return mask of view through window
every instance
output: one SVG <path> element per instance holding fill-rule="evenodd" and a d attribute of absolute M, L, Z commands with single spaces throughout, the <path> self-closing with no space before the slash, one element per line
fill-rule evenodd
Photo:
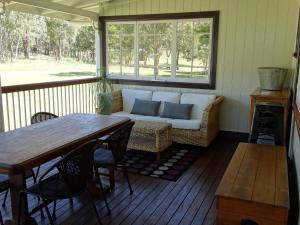
<path fill-rule="evenodd" d="M 161 81 L 201 83 L 207 84 L 210 83 L 212 76 L 212 56 L 214 45 L 213 39 L 214 23 L 213 18 L 198 18 L 192 19 L 187 19 L 150 20 L 128 21 L 111 21 L 106 23 L 106 61 L 107 73 L 111 78 L 122 79 L 148 80 Z"/>
<path fill-rule="evenodd" d="M 37 83 L 62 80 L 66 80 L 84 78 L 95 76 L 95 33 L 92 26 L 80 26 L 61 20 L 18 12 L 8 11 L 4 15 L 0 17 L 0 73 L 2 86 L 32 83 Z"/>

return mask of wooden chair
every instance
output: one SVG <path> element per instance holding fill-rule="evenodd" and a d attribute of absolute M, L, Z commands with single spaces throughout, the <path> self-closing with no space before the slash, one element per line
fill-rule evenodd
<path fill-rule="evenodd" d="M 48 206 L 49 203 L 60 199 L 67 199 L 84 194 L 86 193 L 93 206 L 99 224 L 102 224 L 93 199 L 91 194 L 88 189 L 88 184 L 93 178 L 93 155 L 97 141 L 95 140 L 80 146 L 66 155 L 60 160 L 53 165 L 41 176 L 36 184 L 21 192 L 19 202 L 28 195 L 29 194 L 40 197 L 42 200 L 42 204 L 33 209 L 28 216 L 28 220 L 30 220 L 30 216 L 40 209 L 45 208 L 50 224 L 54 225 L 53 219 L 49 211 Z M 18 224 L 20 225 L 21 204 L 19 203 L 19 215 Z M 58 173 L 51 175 L 55 169 Z"/>
<path fill-rule="evenodd" d="M 117 169 L 122 170 L 126 179 L 130 190 L 130 194 L 133 193 L 128 174 L 126 164 L 124 158 L 125 154 L 127 150 L 127 146 L 128 142 L 134 122 L 129 122 L 112 133 L 106 138 L 104 142 L 107 143 L 107 148 L 100 148 L 95 151 L 94 158 L 94 166 L 95 174 L 101 186 L 100 175 L 109 176 L 111 185 L 112 189 L 114 185 L 114 170 Z M 103 173 L 99 173 L 99 168 L 104 168 L 108 169 L 109 173 L 107 174 Z"/>
<path fill-rule="evenodd" d="M 34 124 L 42 122 L 46 120 L 53 119 L 53 118 L 57 118 L 58 116 L 54 114 L 47 112 L 39 112 L 35 114 L 31 117 L 31 124 Z"/>

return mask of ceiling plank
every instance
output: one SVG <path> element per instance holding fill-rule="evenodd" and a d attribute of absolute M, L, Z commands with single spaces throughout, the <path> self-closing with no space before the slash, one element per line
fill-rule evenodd
<path fill-rule="evenodd" d="M 46 9 L 54 10 L 55 11 L 73 15 L 78 15 L 80 16 L 89 18 L 95 21 L 97 21 L 99 17 L 99 16 L 97 13 L 77 8 L 70 6 L 65 5 L 53 2 L 42 0 L 15 0 L 13 1 L 21 4 L 28 5 L 35 7 Z"/>

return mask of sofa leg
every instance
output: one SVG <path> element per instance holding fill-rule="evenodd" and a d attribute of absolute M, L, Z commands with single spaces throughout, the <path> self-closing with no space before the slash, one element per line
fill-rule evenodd
<path fill-rule="evenodd" d="M 160 161 L 160 152 L 157 152 L 156 155 L 156 161 Z"/>

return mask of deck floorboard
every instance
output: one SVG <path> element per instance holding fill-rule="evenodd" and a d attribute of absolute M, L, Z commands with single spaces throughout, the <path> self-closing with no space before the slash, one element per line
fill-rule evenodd
<path fill-rule="evenodd" d="M 155 224 L 162 225 L 176 225 L 180 224 L 207 225 L 215 225 L 216 207 L 216 203 L 214 194 L 221 179 L 238 143 L 221 136 L 219 136 L 210 147 L 201 149 L 201 155 L 185 173 L 175 182 L 133 174 L 129 174 L 134 193 L 130 196 L 127 184 L 121 174 L 116 173 L 116 187 L 108 196 L 108 200 L 111 210 L 111 215 L 108 215 L 104 203 L 101 199 L 97 201 L 97 207 L 102 221 L 104 225 L 116 225 L 120 224 L 125 225 L 140 225 L 144 224 L 151 225 Z M 96 219 L 91 206 L 84 196 L 79 198 L 74 199 L 74 205 L 71 207 L 68 200 L 62 200 L 57 203 L 56 218 L 56 224 L 67 225 L 97 225 Z M 10 200 L 8 197 L 6 207 L 1 209 L 3 216 L 10 217 Z M 38 212 L 35 216 L 37 223 L 43 225 L 49 224 L 47 219 L 42 220 Z M 35 198 L 30 197 L 29 200 L 30 207 L 33 207 L 37 202 Z M 52 163 L 48 163 L 41 168 L 43 172 Z M 4 192 L 0 196 L 0 202 L 4 198 Z M 108 181 L 103 178 L 103 182 L 107 185 Z M 52 204 L 48 207 L 52 210 Z"/>

